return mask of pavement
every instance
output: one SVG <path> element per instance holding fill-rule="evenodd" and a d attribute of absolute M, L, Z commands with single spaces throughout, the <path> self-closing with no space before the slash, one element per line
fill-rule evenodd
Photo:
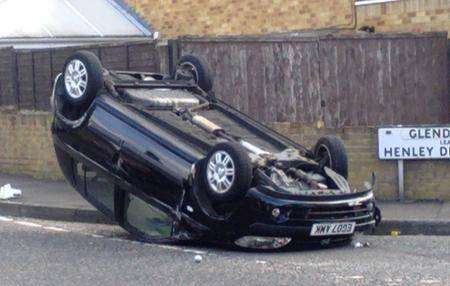
<path fill-rule="evenodd" d="M 38 218 L 52 220 L 68 221 L 92 223 L 113 223 L 92 206 L 65 181 L 52 181 L 35 179 L 27 176 L 3 174 L 0 173 L 0 187 L 10 183 L 13 188 L 22 190 L 22 197 L 16 199 L 4 200 L 0 200 L 0 215 L 10 216 Z"/>
<path fill-rule="evenodd" d="M 114 224 L 104 216 L 86 201 L 70 186 L 64 181 L 52 181 L 40 180 L 24 176 L 0 174 L 0 186 L 10 183 L 13 188 L 22 189 L 22 198 L 7 200 L 0 200 L 0 215 L 6 216 L 25 217 L 74 222 Z M 375 233 L 380 235 L 389 234 L 393 231 L 397 231 L 402 235 L 450 235 L 450 202 L 409 202 L 405 203 L 393 202 L 379 202 L 383 218 Z"/>

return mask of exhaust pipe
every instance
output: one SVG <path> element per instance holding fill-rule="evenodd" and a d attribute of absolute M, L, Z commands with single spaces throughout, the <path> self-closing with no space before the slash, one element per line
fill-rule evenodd
<path fill-rule="evenodd" d="M 239 143 L 246 149 L 252 153 L 253 153 L 259 156 L 260 155 L 266 154 L 270 154 L 270 153 L 246 141 L 242 140 L 241 139 Z"/>
<path fill-rule="evenodd" d="M 220 132 L 224 130 L 219 126 L 206 118 L 200 115 L 194 114 L 191 119 L 191 122 L 196 125 L 208 132 L 217 134 L 219 130 Z M 242 140 L 239 141 L 239 142 L 241 146 L 242 146 L 248 151 L 258 156 L 266 154 L 270 154 L 270 153 L 246 141 Z"/>

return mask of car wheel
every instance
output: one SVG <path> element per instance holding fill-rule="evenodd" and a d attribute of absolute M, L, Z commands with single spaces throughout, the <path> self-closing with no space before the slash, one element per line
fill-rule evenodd
<path fill-rule="evenodd" d="M 323 137 L 318 140 L 315 146 L 314 150 L 314 154 L 317 161 L 323 166 L 327 166 L 347 179 L 348 175 L 348 163 L 347 154 L 343 143 L 340 139 L 335 136 L 328 135 Z"/>
<path fill-rule="evenodd" d="M 192 55 L 185 55 L 180 58 L 173 76 L 174 80 L 183 80 L 191 82 L 196 84 L 207 93 L 213 88 L 213 82 L 212 77 L 207 66 L 204 61 L 199 58 Z"/>
<path fill-rule="evenodd" d="M 79 106 L 82 105 L 89 105 L 98 92 L 103 86 L 103 68 L 97 56 L 91 52 L 85 51 L 77 51 L 66 59 L 63 70 L 64 86 L 64 96 L 67 101 L 73 105 Z"/>
<path fill-rule="evenodd" d="M 252 180 L 252 167 L 247 153 L 238 145 L 227 142 L 223 142 L 214 146 L 205 159 L 205 166 L 203 174 L 202 173 L 205 188 L 208 196 L 216 203 L 232 202 L 241 199 L 246 193 Z"/>

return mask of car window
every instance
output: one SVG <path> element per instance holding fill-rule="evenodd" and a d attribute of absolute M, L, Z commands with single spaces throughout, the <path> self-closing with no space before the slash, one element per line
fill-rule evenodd
<path fill-rule="evenodd" d="M 82 194 L 85 194 L 85 183 L 84 179 L 85 173 L 85 169 L 84 165 L 80 162 L 78 161 L 74 161 L 74 165 L 73 170 L 74 170 L 73 174 L 73 178 L 75 183 L 75 186 L 79 192 L 82 192 Z"/>
<path fill-rule="evenodd" d="M 93 202 L 95 206 L 101 210 L 106 212 L 106 214 L 113 218 L 114 216 L 114 183 L 109 180 L 104 176 L 103 176 L 96 171 L 92 169 L 86 167 L 85 169 L 86 193 L 88 198 Z"/>
<path fill-rule="evenodd" d="M 163 212 L 155 207 L 134 195 L 128 194 L 126 199 L 125 206 L 124 219 L 126 224 L 150 237 L 159 238 L 169 238 L 172 233 L 172 226 L 173 220 Z"/>

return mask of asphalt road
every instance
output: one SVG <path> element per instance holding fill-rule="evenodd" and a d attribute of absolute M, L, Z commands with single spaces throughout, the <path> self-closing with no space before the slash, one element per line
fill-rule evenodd
<path fill-rule="evenodd" d="M 370 243 L 370 247 L 356 248 L 351 246 L 335 247 L 324 249 L 292 249 L 288 251 L 264 252 L 250 252 L 226 250 L 211 246 L 146 244 L 133 241 L 119 227 L 102 225 L 66 223 L 47 221 L 0 217 L 0 281 L 1 286 L 14 285 L 212 285 L 391 285 L 450 285 L 450 237 L 422 236 L 410 236 L 388 237 L 384 236 L 358 237 L 357 240 Z M 194 255 L 202 255 L 202 261 L 198 264 L 194 260 Z"/>

